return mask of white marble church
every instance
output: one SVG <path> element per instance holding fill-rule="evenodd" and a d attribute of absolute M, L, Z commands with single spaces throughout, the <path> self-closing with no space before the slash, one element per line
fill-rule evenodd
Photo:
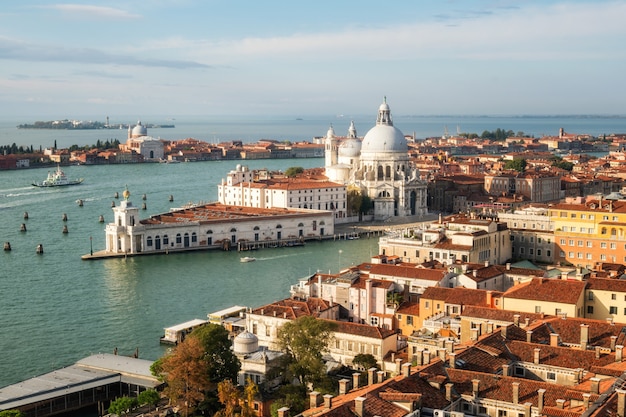
<path fill-rule="evenodd" d="M 351 188 L 356 187 L 360 189 L 362 194 L 370 197 L 374 203 L 374 220 L 383 220 L 400 216 L 421 216 L 427 214 L 427 184 L 420 180 L 418 170 L 410 163 L 406 138 L 398 128 L 394 127 L 390 110 L 385 98 L 379 108 L 376 125 L 367 132 L 362 141 L 357 136 L 355 126 L 351 123 L 347 138 L 339 144 L 332 125 L 328 130 L 325 140 L 325 175 L 332 181 L 346 184 Z"/>

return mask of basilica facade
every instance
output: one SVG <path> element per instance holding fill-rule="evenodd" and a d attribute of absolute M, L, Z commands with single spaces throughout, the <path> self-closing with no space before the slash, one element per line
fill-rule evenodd
<path fill-rule="evenodd" d="M 372 200 L 374 204 L 374 220 L 385 220 L 393 217 L 408 216 L 421 216 L 427 214 L 427 184 L 419 178 L 419 173 L 409 160 L 407 140 L 403 133 L 394 126 L 390 109 L 385 99 L 379 108 L 376 125 L 369 130 L 361 141 L 358 137 L 355 126 L 351 123 L 347 137 L 340 142 L 336 136 L 332 125 L 329 129 L 325 138 L 325 172 L 329 180 L 346 184 L 349 189 L 357 189 Z"/>

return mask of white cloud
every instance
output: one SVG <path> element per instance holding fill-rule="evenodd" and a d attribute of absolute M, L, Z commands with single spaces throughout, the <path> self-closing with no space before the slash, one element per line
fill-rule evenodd
<path fill-rule="evenodd" d="M 67 3 L 65 4 L 57 4 L 49 6 L 41 6 L 44 7 L 60 11 L 68 15 L 83 18 L 104 18 L 127 19 L 136 19 L 141 18 L 141 15 L 132 13 L 127 11 L 110 7 Z"/>

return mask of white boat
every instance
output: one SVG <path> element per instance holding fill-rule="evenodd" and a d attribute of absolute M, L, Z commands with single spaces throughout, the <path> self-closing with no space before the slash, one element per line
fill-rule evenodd
<path fill-rule="evenodd" d="M 240 257 L 240 262 L 242 262 L 243 263 L 256 261 L 256 258 L 252 257 L 242 257 L 241 259 Z"/>
<path fill-rule="evenodd" d="M 60 168 L 60 166 L 58 166 L 56 171 L 52 172 L 48 172 L 48 175 L 46 179 L 40 182 L 33 182 L 32 185 L 39 187 L 52 187 L 73 185 L 77 185 L 83 183 L 83 178 L 75 179 L 69 179 L 65 174 Z"/>

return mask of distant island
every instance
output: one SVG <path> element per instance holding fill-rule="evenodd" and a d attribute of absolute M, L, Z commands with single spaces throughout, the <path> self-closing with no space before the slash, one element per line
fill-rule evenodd
<path fill-rule="evenodd" d="M 129 124 L 109 124 L 96 121 L 88 121 L 70 120 L 64 119 L 66 120 L 42 121 L 37 121 L 31 124 L 21 124 L 16 127 L 19 129 L 47 129 L 70 130 L 84 130 L 107 129 L 129 129 Z M 144 126 L 148 128 L 173 128 L 176 126 L 172 124 L 145 124 Z"/>

